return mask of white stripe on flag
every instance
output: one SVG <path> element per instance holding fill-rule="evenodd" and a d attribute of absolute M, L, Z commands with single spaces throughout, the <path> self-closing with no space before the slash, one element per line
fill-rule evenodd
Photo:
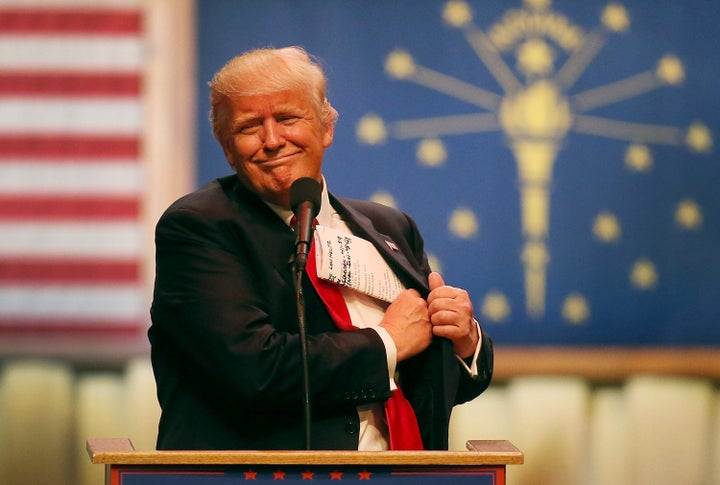
<path fill-rule="evenodd" d="M 0 133 L 29 133 L 98 134 L 136 134 L 140 132 L 142 120 L 142 103 L 136 98 L 113 100 L 109 99 L 94 99 L 90 100 L 37 98 L 27 99 L 6 98 L 0 100 Z"/>
<path fill-rule="evenodd" d="M 70 71 L 83 70 L 114 72 L 141 71 L 144 45 L 142 40 L 136 36 L 103 36 L 97 35 L 75 36 L 34 36 L 0 35 L 0 67 L 6 69 L 29 70 L 55 70 Z"/>
<path fill-rule="evenodd" d="M 89 323 L 102 325 L 103 321 L 131 320 L 140 318 L 146 311 L 146 302 L 141 290 L 135 285 L 96 285 L 89 286 L 80 285 L 46 286 L 0 286 L 0 320 L 16 317 L 29 318 L 44 318 L 50 320 L 66 320 L 72 318 L 88 319 Z"/>
<path fill-rule="evenodd" d="M 71 256 L 79 258 L 95 258 L 114 257 L 119 258 L 140 257 L 141 251 L 142 233 L 138 222 L 40 222 L 0 223 L 0 257 L 12 256 L 17 257 L 44 257 Z"/>
<path fill-rule="evenodd" d="M 145 229 L 137 214 L 144 186 L 143 162 L 136 157 L 144 126 L 144 99 L 141 93 L 147 52 L 143 0 L 0 0 L 0 9 L 7 29 L 0 33 L 0 81 L 0 137 L 7 141 L 0 162 L 0 197 L 3 201 L 0 222 L 0 328 L 24 327 L 34 330 L 56 329 L 72 333 L 74 328 L 133 327 L 147 320 L 147 289 L 140 279 L 145 253 Z"/>
<path fill-rule="evenodd" d="M 11 7 L 33 8 L 34 7 L 61 7 L 65 8 L 88 7 L 110 7 L 114 8 L 119 7 L 136 7 L 140 5 L 142 0 L 2 0 L 0 3 L 4 8 Z"/>
<path fill-rule="evenodd" d="M 141 194 L 143 186 L 143 176 L 140 165 L 137 161 L 89 162 L 76 163 L 60 160 L 55 162 L 37 161 L 8 161 L 0 162 L 0 195 L 104 195 L 108 196 Z"/>

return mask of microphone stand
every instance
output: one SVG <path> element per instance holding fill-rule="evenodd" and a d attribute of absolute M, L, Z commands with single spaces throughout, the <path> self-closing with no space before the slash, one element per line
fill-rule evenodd
<path fill-rule="evenodd" d="M 311 414 L 310 383 L 308 357 L 307 334 L 307 326 L 304 295 L 302 287 L 302 278 L 305 268 L 304 262 L 298 262 L 295 253 L 291 257 L 291 263 L 293 268 L 294 282 L 296 293 L 296 301 L 301 351 L 303 386 L 303 404 L 304 418 L 305 444 L 306 450 L 311 450 Z"/>
<path fill-rule="evenodd" d="M 289 196 L 290 206 L 297 219 L 294 229 L 296 233 L 295 251 L 291 257 L 297 301 L 298 323 L 302 362 L 302 372 L 304 392 L 304 411 L 305 439 L 306 449 L 311 451 L 311 418 L 310 385 L 308 354 L 307 329 L 304 294 L 302 288 L 302 276 L 306 266 L 309 251 L 311 246 L 314 227 L 312 223 L 319 211 L 321 203 L 322 186 L 317 180 L 307 177 L 302 177 L 295 180 L 290 187 Z"/>

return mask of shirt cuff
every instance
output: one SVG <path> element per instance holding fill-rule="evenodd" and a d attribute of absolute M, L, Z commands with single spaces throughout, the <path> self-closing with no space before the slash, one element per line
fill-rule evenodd
<path fill-rule="evenodd" d="M 378 333 L 384 344 L 386 350 L 388 373 L 390 384 L 390 390 L 394 390 L 398 388 L 394 378 L 396 372 L 397 360 L 397 348 L 391 336 L 385 328 L 379 326 L 371 328 Z"/>
<path fill-rule="evenodd" d="M 482 330 L 478 322 L 475 318 L 474 321 L 478 330 L 478 343 L 471 361 L 469 366 L 467 361 L 456 354 L 456 357 L 472 378 L 477 377 L 478 375 L 477 361 L 480 354 L 481 349 L 482 345 Z"/>

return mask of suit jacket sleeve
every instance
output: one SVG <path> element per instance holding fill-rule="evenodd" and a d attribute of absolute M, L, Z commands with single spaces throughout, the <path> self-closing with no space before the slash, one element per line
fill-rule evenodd
<path fill-rule="evenodd" d="M 454 406 L 471 400 L 479 395 L 489 386 L 493 371 L 493 348 L 491 338 L 481 329 L 481 351 L 478 357 L 478 376 L 472 377 L 457 359 L 451 342 L 447 339 L 435 338 L 429 349 L 415 358 L 401 364 L 401 374 L 405 376 L 403 387 L 409 388 L 409 398 L 416 411 L 426 449 L 444 450 L 448 448 L 448 432 L 450 417 Z M 425 283 L 431 270 L 424 249 L 424 243 L 415 223 L 409 216 L 405 215 L 407 219 L 414 257 L 419 263 L 419 267 L 423 274 Z M 419 291 L 426 296 L 430 289 L 426 287 L 420 287 Z"/>

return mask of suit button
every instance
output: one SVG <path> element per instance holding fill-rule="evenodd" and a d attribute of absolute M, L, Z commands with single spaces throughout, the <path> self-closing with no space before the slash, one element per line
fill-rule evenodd
<path fill-rule="evenodd" d="M 354 422 L 348 422 L 345 426 L 345 432 L 350 435 L 356 434 L 358 431 L 358 425 Z"/>

